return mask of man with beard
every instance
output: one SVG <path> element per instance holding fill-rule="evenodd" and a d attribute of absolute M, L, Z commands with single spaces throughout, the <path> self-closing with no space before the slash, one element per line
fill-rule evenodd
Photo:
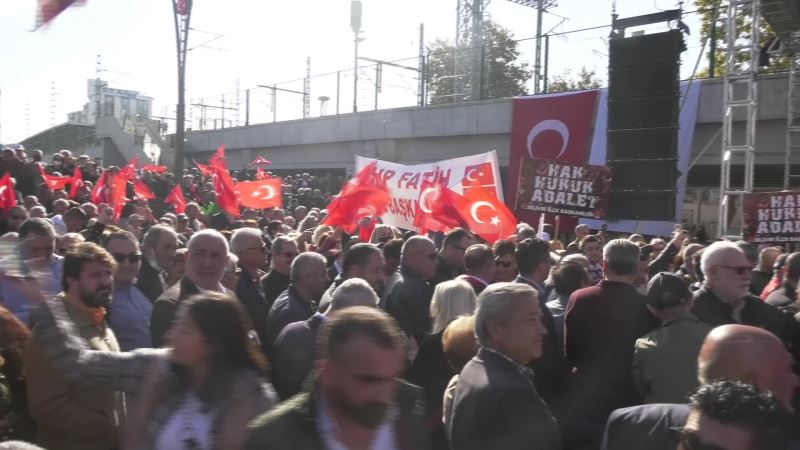
<path fill-rule="evenodd" d="M 406 363 L 404 335 L 392 318 L 376 308 L 355 306 L 337 312 L 322 324 L 318 341 L 318 376 L 313 388 L 282 403 L 275 409 L 251 422 L 250 433 L 244 448 L 248 450 L 270 449 L 275 450 L 302 449 L 306 450 L 352 448 L 366 448 L 412 450 L 429 448 L 425 423 L 425 410 L 420 389 L 399 380 Z"/>
<path fill-rule="evenodd" d="M 140 270 L 136 287 L 143 292 L 151 302 L 155 302 L 158 298 L 169 286 L 165 286 L 162 276 L 162 272 L 169 268 L 173 262 L 177 246 L 177 233 L 170 227 L 163 225 L 155 225 L 143 236 L 141 249 L 144 257 Z"/>
<path fill-rule="evenodd" d="M 124 421 L 124 404 L 120 395 L 101 386 L 86 387 L 70 383 L 60 377 L 51 365 L 40 340 L 38 329 L 34 328 L 26 359 L 27 389 L 30 411 L 32 416 L 39 426 L 36 442 L 48 449 L 61 450 L 105 450 L 119 448 L 119 427 Z M 119 352 L 119 347 L 115 337 L 105 320 L 106 309 L 111 301 L 114 272 L 117 268 L 117 264 L 108 252 L 94 243 L 85 242 L 78 245 L 66 255 L 64 262 L 63 291 L 58 297 L 64 304 L 67 313 L 80 335 L 91 349 L 108 352 Z"/>

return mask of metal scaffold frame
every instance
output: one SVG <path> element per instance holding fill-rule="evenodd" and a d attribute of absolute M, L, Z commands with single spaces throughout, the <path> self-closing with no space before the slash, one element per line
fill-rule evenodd
<path fill-rule="evenodd" d="M 787 126 L 785 152 L 784 182 L 783 185 L 784 190 L 790 189 L 793 179 L 800 179 L 800 174 L 792 173 L 792 154 L 796 151 L 800 151 L 800 103 L 800 81 L 797 77 L 797 73 L 800 55 L 795 49 L 788 55 L 790 64 L 788 78 L 787 121 Z"/>
<path fill-rule="evenodd" d="M 726 21 L 726 74 L 724 80 L 723 109 L 724 111 L 721 162 L 719 224 L 719 236 L 725 238 L 739 238 L 741 233 L 731 234 L 730 217 L 732 203 L 753 190 L 755 154 L 756 120 L 758 97 L 757 71 L 760 48 L 759 41 L 760 0 L 729 0 Z M 741 186 L 732 186 L 731 181 L 731 170 L 735 156 L 744 160 L 744 178 Z M 733 126 L 735 120 L 744 120 L 744 140 L 734 138 Z M 736 23 L 747 19 L 749 15 L 750 25 L 749 30 L 740 34 Z"/>

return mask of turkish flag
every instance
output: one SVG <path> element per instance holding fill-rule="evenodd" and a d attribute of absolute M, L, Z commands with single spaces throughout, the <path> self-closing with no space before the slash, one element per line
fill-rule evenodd
<path fill-rule="evenodd" d="M 519 191 L 519 178 L 523 159 L 535 158 L 580 164 L 587 164 L 593 134 L 599 91 L 593 90 L 572 93 L 543 95 L 514 99 L 512 123 L 511 148 L 509 159 L 507 191 L 506 198 L 510 204 L 516 205 Z M 516 210 L 520 220 L 530 223 L 538 223 L 539 213 L 525 210 Z M 567 227 L 573 226 L 567 221 L 561 224 Z"/>
<path fill-rule="evenodd" d="M 98 180 L 91 193 L 91 202 L 98 205 L 102 203 L 109 203 L 110 196 L 108 194 L 108 186 L 107 186 L 110 173 L 111 172 L 105 171 Z"/>
<path fill-rule="evenodd" d="M 439 232 L 445 232 L 465 224 L 457 208 L 464 205 L 463 197 L 457 194 L 441 183 L 434 183 L 429 180 L 422 183 L 415 213 L 414 225 L 419 228 L 420 235 L 430 231 Z"/>
<path fill-rule="evenodd" d="M 220 146 L 215 154 L 210 161 L 210 167 L 213 172 L 215 192 L 216 193 L 217 203 L 221 209 L 229 213 L 235 217 L 239 217 L 240 213 L 235 184 L 229 173 L 225 164 L 225 159 L 224 146 Z"/>
<path fill-rule="evenodd" d="M 72 180 L 72 177 L 66 176 L 53 176 L 46 173 L 41 165 L 38 165 L 39 172 L 48 188 L 52 191 L 64 189 Z"/>
<path fill-rule="evenodd" d="M 142 167 L 142 170 L 149 171 L 155 173 L 164 173 L 168 170 L 167 166 L 159 165 L 146 165 Z"/>
<path fill-rule="evenodd" d="M 119 173 L 124 180 L 134 180 L 136 177 L 136 166 L 138 162 L 138 157 L 134 157 L 128 164 L 121 168 Z"/>
<path fill-rule="evenodd" d="M 15 194 L 14 184 L 9 173 L 7 171 L 0 180 L 0 208 L 6 213 L 12 208 L 17 205 L 16 192 Z"/>
<path fill-rule="evenodd" d="M 134 191 L 135 196 L 139 199 L 154 199 L 155 195 L 149 186 L 140 179 L 135 180 L 133 185 Z"/>
<path fill-rule="evenodd" d="M 328 207 L 329 214 L 321 224 L 332 226 L 342 226 L 345 232 L 352 234 L 356 231 L 359 221 L 366 217 L 375 217 L 380 216 L 386 212 L 390 199 L 390 194 L 389 190 L 379 177 L 376 170 L 377 161 L 373 161 L 344 185 L 341 194 L 331 202 Z"/>
<path fill-rule="evenodd" d="M 283 208 L 282 195 L 282 180 L 279 178 L 269 178 L 261 180 L 240 182 L 235 186 L 239 194 L 239 200 L 241 205 L 251 208 L 260 209 L 264 209 L 274 207 Z"/>
<path fill-rule="evenodd" d="M 268 179 L 268 175 L 259 167 L 257 169 L 256 176 L 256 180 L 263 180 Z"/>
<path fill-rule="evenodd" d="M 271 163 L 270 161 L 259 155 L 252 161 L 250 165 L 258 165 L 256 166 L 265 165 L 270 165 Z"/>
<path fill-rule="evenodd" d="M 463 197 L 466 201 L 459 210 L 469 229 L 486 240 L 490 245 L 500 239 L 504 239 L 516 233 L 517 220 L 512 212 L 498 199 L 485 189 L 479 186 L 472 189 Z"/>
<path fill-rule="evenodd" d="M 83 181 L 82 172 L 80 167 L 76 167 L 73 174 L 71 184 L 70 192 L 69 197 L 73 199 L 77 197 L 77 192 L 79 188 L 83 186 Z"/>
<path fill-rule="evenodd" d="M 180 185 L 176 185 L 171 192 L 170 192 L 163 202 L 167 203 L 172 204 L 175 208 L 176 213 L 180 214 L 185 212 L 187 202 L 185 198 Z"/>
<path fill-rule="evenodd" d="M 211 168 L 207 165 L 200 163 L 193 159 L 194 164 L 195 164 L 200 171 L 203 176 L 212 176 L 213 172 Z"/>

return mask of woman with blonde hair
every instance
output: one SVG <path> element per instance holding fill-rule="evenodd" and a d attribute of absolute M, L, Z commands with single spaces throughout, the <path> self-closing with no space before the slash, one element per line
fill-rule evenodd
<path fill-rule="evenodd" d="M 438 284 L 435 288 L 430 307 L 430 313 L 433 323 L 433 333 L 424 339 L 409 371 L 407 379 L 410 383 L 418 385 L 424 389 L 426 403 L 427 423 L 431 424 L 431 436 L 434 443 L 434 448 L 447 448 L 442 423 L 442 405 L 444 392 L 450 380 L 455 374 L 444 353 L 443 340 L 443 333 L 449 324 L 460 316 L 473 314 L 477 304 L 477 299 L 473 289 L 466 281 L 458 280 L 451 280 Z"/>

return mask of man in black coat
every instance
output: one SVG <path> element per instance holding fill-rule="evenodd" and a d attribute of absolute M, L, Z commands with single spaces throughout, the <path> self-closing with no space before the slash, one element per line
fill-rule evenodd
<path fill-rule="evenodd" d="M 155 302 L 164 291 L 165 287 L 161 272 L 169 268 L 173 262 L 177 248 L 178 237 L 176 232 L 170 227 L 162 225 L 154 225 L 147 231 L 142 240 L 141 250 L 143 255 L 143 259 L 137 280 L 136 286 L 151 302 Z"/>
<path fill-rule="evenodd" d="M 271 308 L 277 297 L 287 289 L 290 283 L 289 273 L 292 262 L 299 253 L 296 241 L 285 236 L 278 236 L 272 241 L 271 252 L 272 254 L 270 271 L 259 280 L 260 288 L 266 304 L 267 310 Z"/>
<path fill-rule="evenodd" d="M 267 248 L 259 229 L 246 227 L 235 230 L 230 240 L 231 252 L 239 258 L 238 262 L 241 272 L 235 287 L 236 296 L 248 313 L 261 341 L 265 338 L 264 334 L 266 329 L 269 309 L 259 288 L 258 281 L 265 274 L 261 269 L 267 265 Z"/>
<path fill-rule="evenodd" d="M 314 252 L 306 252 L 297 256 L 292 263 L 290 272 L 291 284 L 276 300 L 269 312 L 264 340 L 262 346 L 265 352 L 270 356 L 276 339 L 288 324 L 309 319 L 317 310 L 318 302 L 329 281 L 326 270 L 325 259 L 322 255 Z"/>
<path fill-rule="evenodd" d="M 152 342 L 154 347 L 161 347 L 165 345 L 164 336 L 174 321 L 176 312 L 181 301 L 204 290 L 233 294 L 221 285 L 221 281 L 228 258 L 228 243 L 224 236 L 215 230 L 207 229 L 194 234 L 188 243 L 186 270 L 184 278 L 162 294 L 154 304 L 150 326 Z"/>
<path fill-rule="evenodd" d="M 701 385 L 717 379 L 724 379 L 751 383 L 762 389 L 770 391 L 788 410 L 792 411 L 792 398 L 796 383 L 791 364 L 791 357 L 780 340 L 768 331 L 756 327 L 740 325 L 726 325 L 714 328 L 705 339 L 698 362 L 698 379 Z M 691 407 L 686 404 L 650 404 L 618 409 L 612 413 L 607 423 L 601 450 L 614 450 L 645 449 L 652 450 L 673 450 L 677 447 L 680 429 L 685 425 Z"/>
<path fill-rule="evenodd" d="M 413 236 L 406 241 L 401 252 L 401 263 L 400 278 L 392 287 L 386 300 L 386 309 L 398 322 L 405 333 L 415 338 L 418 345 L 423 340 L 431 331 L 430 303 L 433 293 L 433 288 L 430 284 L 430 280 L 435 276 L 437 256 L 433 242 L 428 238 L 421 236 Z"/>
<path fill-rule="evenodd" d="M 558 426 L 548 407 L 536 391 L 533 371 L 525 365 L 542 355 L 542 340 L 546 330 L 542 323 L 542 311 L 532 287 L 518 283 L 496 283 L 484 290 L 479 298 L 476 314 L 475 332 L 480 346 L 478 353 L 461 371 L 452 401 L 452 415 L 446 431 L 452 448 L 460 450 L 473 450 L 494 449 L 558 450 L 562 448 Z"/>

